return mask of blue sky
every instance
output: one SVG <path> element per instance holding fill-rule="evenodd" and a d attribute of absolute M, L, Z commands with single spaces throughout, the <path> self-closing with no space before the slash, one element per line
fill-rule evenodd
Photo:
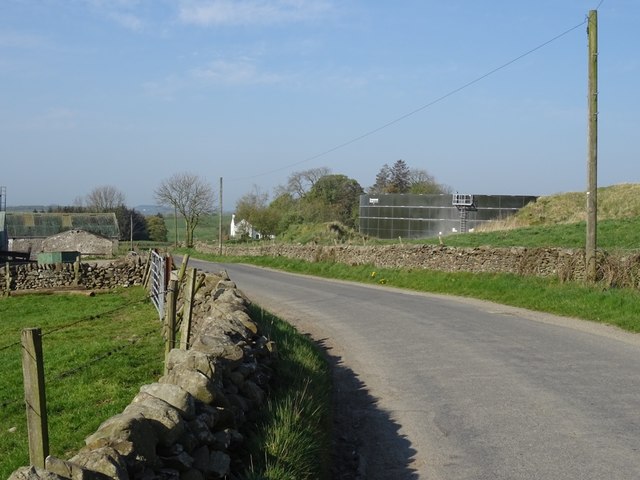
<path fill-rule="evenodd" d="M 487 2 L 464 0 L 0 0 L 0 185 L 7 186 L 7 204 L 69 204 L 98 185 L 113 185 L 125 193 L 128 206 L 153 203 L 153 192 L 162 180 L 178 172 L 198 173 L 216 187 L 223 176 L 225 211 L 254 186 L 270 192 L 293 172 L 320 166 L 356 179 L 367 189 L 383 164 L 402 159 L 411 167 L 424 169 L 455 190 L 464 193 L 542 195 L 586 189 L 587 55 L 586 15 L 599 5 L 599 186 L 640 181 L 640 3 L 636 0 L 494 0 Z M 569 33 L 493 74 L 430 106 L 433 102 L 574 27 Z M 418 109 L 416 113 L 371 134 L 367 134 Z"/>

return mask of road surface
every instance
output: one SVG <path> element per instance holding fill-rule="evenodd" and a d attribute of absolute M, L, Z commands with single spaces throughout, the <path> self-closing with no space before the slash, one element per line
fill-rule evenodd
<path fill-rule="evenodd" d="M 343 438 L 346 446 L 358 452 L 343 452 L 355 461 L 363 479 L 488 479 L 611 480 L 640 478 L 640 341 L 638 336 L 593 323 L 561 318 L 486 302 L 300 276 L 243 265 L 221 265 L 191 260 L 190 265 L 213 273 L 225 268 L 241 290 L 255 303 L 299 327 L 328 348 L 339 377 L 338 388 L 349 419 Z"/>

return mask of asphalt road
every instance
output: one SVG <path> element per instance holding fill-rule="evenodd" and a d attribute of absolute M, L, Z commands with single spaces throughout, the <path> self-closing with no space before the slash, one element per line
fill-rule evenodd
<path fill-rule="evenodd" d="M 290 322 L 327 346 L 343 376 L 351 377 L 353 389 L 341 394 L 358 396 L 359 401 L 349 405 L 353 428 L 359 431 L 359 466 L 365 479 L 564 479 L 640 479 L 640 341 L 637 335 L 624 333 L 609 327 L 512 308 L 490 303 L 294 275 L 242 265 L 224 265 L 230 276 L 251 300 Z M 216 273 L 223 267 L 191 260 L 190 265 Z"/>

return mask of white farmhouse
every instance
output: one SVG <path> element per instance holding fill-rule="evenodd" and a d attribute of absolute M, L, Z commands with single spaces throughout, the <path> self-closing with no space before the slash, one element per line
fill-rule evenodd
<path fill-rule="evenodd" d="M 230 238 L 239 238 L 246 235 L 253 239 L 258 240 L 263 236 L 259 232 L 255 230 L 251 224 L 244 219 L 236 222 L 235 217 L 233 213 L 230 226 Z"/>

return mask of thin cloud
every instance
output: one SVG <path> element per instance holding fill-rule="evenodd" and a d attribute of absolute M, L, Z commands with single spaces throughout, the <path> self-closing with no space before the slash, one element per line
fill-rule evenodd
<path fill-rule="evenodd" d="M 143 30 L 145 23 L 139 18 L 132 14 L 128 13 L 111 13 L 109 16 L 111 19 L 121 26 L 129 30 L 136 32 Z"/>
<path fill-rule="evenodd" d="M 331 9 L 331 4 L 325 0 L 183 0 L 179 12 L 179 18 L 183 23 L 204 26 L 218 26 L 260 25 L 286 23 L 313 20 L 326 15 Z"/>
<path fill-rule="evenodd" d="M 100 15 L 109 20 L 128 30 L 136 32 L 143 30 L 145 26 L 145 21 L 133 12 L 143 3 L 139 0 L 81 0 L 87 5 Z"/>
<path fill-rule="evenodd" d="M 284 78 L 283 76 L 278 74 L 260 71 L 256 65 L 249 59 L 230 60 L 216 60 L 205 66 L 192 71 L 193 76 L 198 79 L 202 79 L 208 82 L 220 84 L 235 85 L 264 84 L 281 82 Z"/>
<path fill-rule="evenodd" d="M 252 59 L 245 57 L 231 60 L 223 59 L 217 59 L 180 75 L 170 75 L 160 80 L 145 82 L 142 87 L 147 95 L 169 101 L 173 101 L 186 92 L 195 91 L 215 85 L 229 87 L 242 87 L 256 85 L 283 83 L 293 79 L 288 76 L 270 72 L 262 71 Z"/>

